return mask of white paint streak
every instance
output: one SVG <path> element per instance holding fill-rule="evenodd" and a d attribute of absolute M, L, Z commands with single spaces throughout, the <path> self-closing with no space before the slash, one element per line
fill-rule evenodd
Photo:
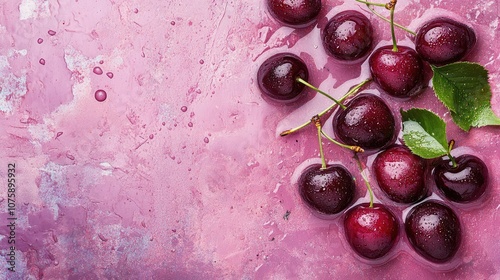
<path fill-rule="evenodd" d="M 50 8 L 49 3 L 48 1 L 40 0 L 23 0 L 19 6 L 19 13 L 20 11 L 19 19 L 21 20 L 34 19 L 46 18 L 50 16 Z"/>

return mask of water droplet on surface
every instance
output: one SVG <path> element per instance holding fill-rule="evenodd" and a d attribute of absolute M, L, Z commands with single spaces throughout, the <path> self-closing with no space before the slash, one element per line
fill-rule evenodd
<path fill-rule="evenodd" d="M 202 140 L 206 143 L 209 143 L 209 139 L 210 138 L 206 137 Z"/>
<path fill-rule="evenodd" d="M 39 62 L 41 65 L 45 65 L 46 61 L 44 60 L 46 59 L 40 58 Z"/>
<path fill-rule="evenodd" d="M 52 36 L 56 35 L 56 31 L 52 30 L 48 30 L 48 34 L 51 36 Z"/>
<path fill-rule="evenodd" d="M 171 21 L 170 23 L 173 27 L 176 23 L 175 21 Z"/>
<path fill-rule="evenodd" d="M 134 11 L 134 13 L 138 14 L 137 13 L 139 12 L 137 8 L 135 8 Z"/>
<path fill-rule="evenodd" d="M 193 127 L 193 123 L 191 122 L 189 122 L 188 125 L 188 127 Z"/>
<path fill-rule="evenodd" d="M 152 135 L 151 133 L 149 136 L 149 139 L 153 139 L 154 137 L 153 133 Z"/>
<path fill-rule="evenodd" d="M 42 38 L 38 38 L 37 41 L 38 44 L 42 44 L 43 43 L 43 39 Z"/>
<path fill-rule="evenodd" d="M 95 93 L 95 99 L 100 102 L 101 102 L 105 101 L 107 97 L 107 93 L 103 90 L 97 90 Z"/>
<path fill-rule="evenodd" d="M 199 62 L 200 64 L 204 64 L 204 60 L 202 59 L 200 59 Z"/>
<path fill-rule="evenodd" d="M 182 112 L 186 112 L 187 110 L 187 106 L 182 106 L 181 109 Z"/>
<path fill-rule="evenodd" d="M 103 70 L 99 67 L 97 66 L 93 68 L 93 73 L 95 73 L 97 75 L 101 75 L 103 74 Z"/>
<path fill-rule="evenodd" d="M 71 160 L 74 160 L 76 158 L 68 152 L 67 151 L 66 156 L 67 158 Z"/>
<path fill-rule="evenodd" d="M 100 60 L 99 63 L 100 64 L 102 65 L 104 62 L 103 60 Z"/>
<path fill-rule="evenodd" d="M 111 80 L 114 76 L 115 75 L 111 72 L 107 72 L 106 74 Z"/>

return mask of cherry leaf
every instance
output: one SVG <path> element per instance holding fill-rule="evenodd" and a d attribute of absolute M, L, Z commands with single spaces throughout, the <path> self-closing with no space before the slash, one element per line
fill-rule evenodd
<path fill-rule="evenodd" d="M 490 102 L 492 94 L 488 79 L 488 71 L 481 65 L 476 63 L 464 62 L 457 62 L 439 67 L 431 66 L 434 74 L 432 80 L 435 93 L 439 99 L 450 111 L 454 122 L 464 131 L 468 131 L 472 127 L 480 127 L 490 125 L 500 125 L 500 118 L 492 111 Z"/>
<path fill-rule="evenodd" d="M 403 138 L 405 143 L 413 153 L 423 158 L 428 159 L 439 157 L 448 153 L 448 145 L 446 135 L 446 123 L 439 116 L 428 110 L 416 108 L 412 108 L 407 111 L 401 110 L 403 125 Z"/>

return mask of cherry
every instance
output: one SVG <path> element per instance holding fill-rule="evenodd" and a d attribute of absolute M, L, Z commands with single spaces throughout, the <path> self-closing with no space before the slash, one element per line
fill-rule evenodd
<path fill-rule="evenodd" d="M 428 200 L 416 206 L 408 213 L 405 223 L 405 229 L 409 242 L 416 252 L 428 260 L 438 263 L 442 263 L 452 259 L 460 247 L 461 239 L 461 229 L 459 219 L 452 209 L 445 205 L 436 201 Z"/>
<path fill-rule="evenodd" d="M 257 74 L 258 85 L 263 94 L 273 100 L 281 102 L 291 102 L 297 100 L 302 92 L 305 86 L 304 84 L 297 82 L 297 77 L 307 81 L 309 74 L 308 69 L 304 61 L 294 54 L 288 53 L 278 53 L 267 59 L 260 67 Z"/>
<path fill-rule="evenodd" d="M 424 24 L 417 32 L 415 40 L 416 50 L 422 58 L 432 64 L 442 65 L 458 61 L 464 57 L 472 49 L 476 42 L 476 35 L 472 28 L 464 24 L 448 18 L 442 17 L 438 17 Z"/>
<path fill-rule="evenodd" d="M 412 153 L 407 147 L 401 145 L 397 145 L 391 147 L 377 155 L 373 165 L 373 169 L 379 186 L 391 200 L 401 203 L 410 203 L 415 202 L 424 197 L 427 191 L 425 184 L 425 161 L 420 157 Z"/>
<path fill-rule="evenodd" d="M 449 199 L 456 202 L 470 202 L 475 200 L 482 196 L 486 189 L 488 182 L 488 168 L 482 160 L 475 156 L 466 154 L 468 155 L 462 155 L 456 158 L 456 166 L 453 165 L 450 159 L 440 159 L 433 171 L 433 176 L 437 186 L 442 193 Z"/>
<path fill-rule="evenodd" d="M 313 22 L 318 15 L 322 7 L 321 0 L 267 0 L 268 8 L 273 17 L 282 23 L 288 25 L 295 27 L 304 27 L 308 25 Z"/>
<path fill-rule="evenodd" d="M 371 208 L 368 203 L 363 203 L 355 206 L 347 211 L 344 221 L 344 229 L 347 241 L 354 251 L 361 256 L 370 259 L 376 259 L 384 256 L 389 252 L 396 242 L 399 232 L 399 223 L 395 216 L 383 204 L 375 204 Z"/>
<path fill-rule="evenodd" d="M 349 171 L 343 166 L 336 164 L 327 166 L 324 170 L 320 164 L 313 164 L 304 170 L 299 179 L 298 183 L 299 189 L 299 193 L 304 202 L 311 208 L 323 214 L 335 214 L 341 212 L 350 204 L 354 197 L 355 189 L 355 185 L 353 177 Z"/>
<path fill-rule="evenodd" d="M 397 51 L 393 51 L 393 46 L 387 45 L 375 50 L 369 59 L 369 64 L 372 77 L 375 82 L 387 93 L 392 96 L 400 98 L 406 98 L 418 95 L 424 87 L 423 63 L 415 50 L 405 46 L 397 46 Z"/>
<path fill-rule="evenodd" d="M 358 61 L 366 56 L 371 48 L 373 39 L 373 29 L 371 23 L 367 17 L 359 12 L 352 10 L 348 10 L 339 13 L 329 20 L 322 32 L 321 37 L 324 48 L 329 55 L 341 61 L 347 61 L 354 62 Z"/>
<path fill-rule="evenodd" d="M 372 94 L 361 93 L 347 103 L 345 109 L 338 109 L 333 119 L 333 126 L 335 134 L 340 140 L 349 145 L 353 145 L 358 146 L 364 149 L 379 149 L 389 144 L 395 137 L 395 121 L 394 116 L 391 110 L 381 98 Z"/>

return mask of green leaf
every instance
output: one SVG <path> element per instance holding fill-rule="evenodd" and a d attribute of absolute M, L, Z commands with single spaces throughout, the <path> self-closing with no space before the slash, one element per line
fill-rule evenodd
<path fill-rule="evenodd" d="M 484 67 L 477 63 L 463 62 L 454 63 L 439 67 L 432 66 L 433 74 L 432 82 L 436 95 L 450 111 L 454 122 L 462 129 L 467 131 L 472 127 L 478 127 L 490 125 L 500 125 L 500 118 L 492 111 L 490 102 L 492 94 L 488 79 L 488 72 Z"/>
<path fill-rule="evenodd" d="M 401 110 L 403 125 L 403 138 L 406 144 L 414 154 L 426 159 L 436 158 L 448 154 L 448 144 L 446 136 L 446 123 L 438 116 L 432 112 L 424 109 L 413 108 L 407 111 Z"/>

